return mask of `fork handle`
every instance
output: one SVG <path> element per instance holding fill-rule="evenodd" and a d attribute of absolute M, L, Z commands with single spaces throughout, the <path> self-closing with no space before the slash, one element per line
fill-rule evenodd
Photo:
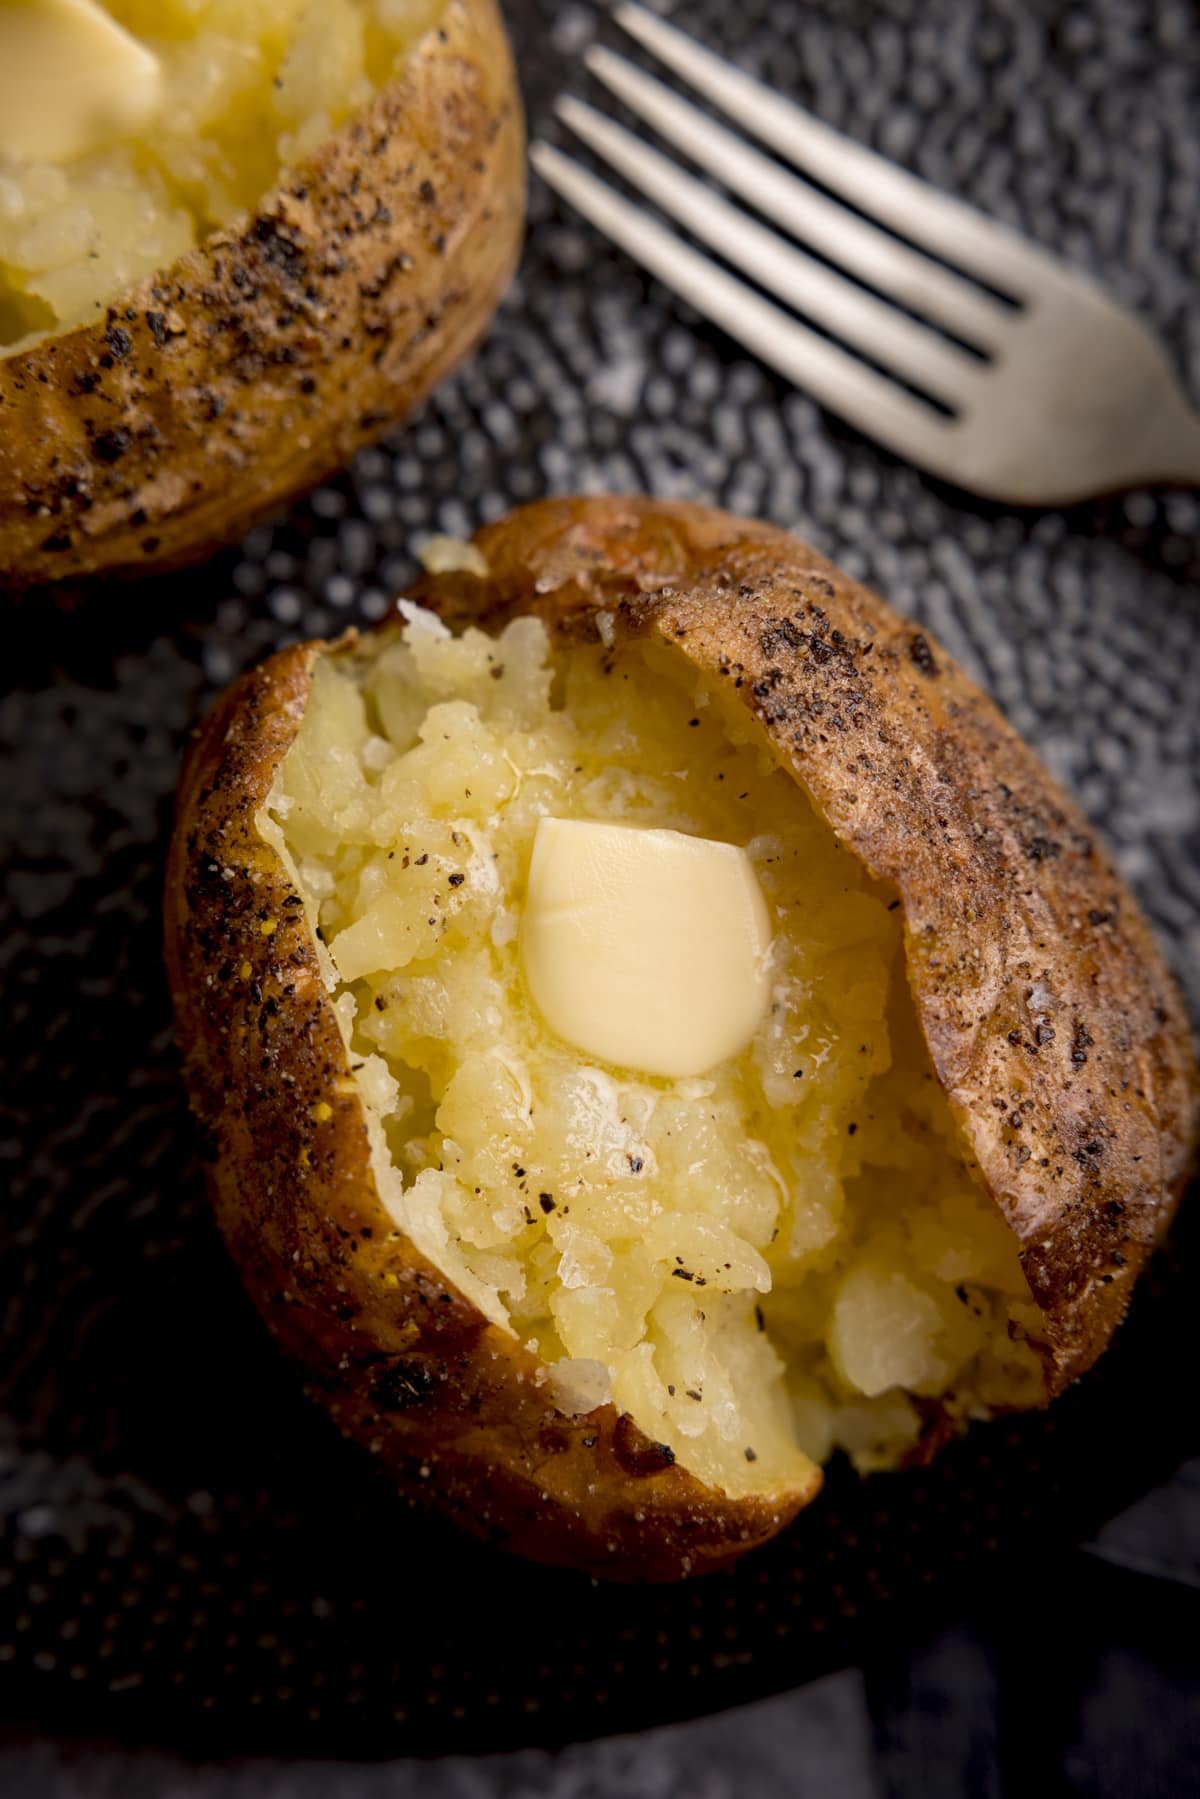
<path fill-rule="evenodd" d="M 1153 457 L 1148 473 L 1150 479 L 1181 486 L 1200 486 L 1200 413 L 1181 401 L 1163 414 L 1154 436 Z"/>

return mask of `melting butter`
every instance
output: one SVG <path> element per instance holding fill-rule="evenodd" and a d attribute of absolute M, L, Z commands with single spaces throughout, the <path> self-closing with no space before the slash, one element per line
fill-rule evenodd
<path fill-rule="evenodd" d="M 670 831 L 545 817 L 537 827 L 521 930 L 521 952 L 529 991 L 553 1032 L 588 1055 L 642 1073 L 679 1078 L 700 1075 L 745 1048 L 765 1013 L 769 998 L 768 954 L 771 938 L 768 912 L 750 857 L 738 846 Z"/>
<path fill-rule="evenodd" d="M 94 0 L 5 0 L 0 6 L 0 155 L 21 162 L 66 163 L 87 152 L 141 130 L 161 103 L 162 69 L 158 58 L 120 25 Z"/>

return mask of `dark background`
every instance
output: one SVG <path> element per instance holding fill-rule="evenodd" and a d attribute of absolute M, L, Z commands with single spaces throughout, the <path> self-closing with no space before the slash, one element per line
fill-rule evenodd
<path fill-rule="evenodd" d="M 17 1795 L 246 1793 L 336 1799 L 420 1793 L 711 1798 L 780 1793 L 1200 1793 L 1200 1433 L 1195 1225 L 1185 1216 L 1106 1362 L 1048 1416 L 978 1430 L 927 1473 L 859 1482 L 835 1467 L 826 1496 L 786 1539 L 724 1577 L 672 1592 L 618 1593 L 496 1560 L 399 1511 L 372 1469 L 301 1399 L 241 1294 L 203 1205 L 159 967 L 159 883 L 177 759 L 189 726 L 230 676 L 284 641 L 379 615 L 410 574 L 422 532 L 459 532 L 543 492 L 635 488 L 710 500 L 789 524 L 931 628 L 995 694 L 1105 831 L 1200 1007 L 1200 505 L 1194 495 L 1138 495 L 1042 515 L 978 504 L 896 463 L 748 360 L 554 204 L 535 181 L 525 264 L 485 349 L 400 435 L 208 569 L 140 588 L 95 593 L 70 613 L 2 600 L 5 694 L 0 703 L 3 1265 L 0 1269 L 0 1791 Z M 1089 268 L 1159 328 L 1195 401 L 1200 396 L 1200 18 L 1190 0 L 844 0 L 678 1 L 672 16 L 821 115 Z M 596 34 L 618 41 L 592 7 L 508 0 L 534 131 L 555 135 L 548 103 L 563 84 L 586 92 L 577 54 Z"/>

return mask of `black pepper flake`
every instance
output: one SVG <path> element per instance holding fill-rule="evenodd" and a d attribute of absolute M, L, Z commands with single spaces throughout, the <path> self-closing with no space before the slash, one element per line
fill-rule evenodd
<path fill-rule="evenodd" d="M 588 1449 L 594 1448 L 599 1440 L 596 1436 L 588 1436 L 581 1439 L 583 1446 Z"/>
<path fill-rule="evenodd" d="M 699 726 L 700 722 L 699 717 L 693 717 L 688 722 L 690 728 L 695 728 Z"/>
<path fill-rule="evenodd" d="M 748 1463 L 753 1463 L 757 1461 L 757 1455 L 755 1450 L 748 1445 L 744 1450 L 744 1457 Z"/>
<path fill-rule="evenodd" d="M 856 1122 L 851 1122 L 848 1126 L 848 1134 L 851 1136 L 855 1135 L 858 1127 Z"/>
<path fill-rule="evenodd" d="M 765 1332 L 765 1317 L 761 1305 L 756 1303 L 754 1309 L 754 1314 L 758 1331 Z"/>
<path fill-rule="evenodd" d="M 424 204 L 431 205 L 436 201 L 436 191 L 431 181 L 427 177 L 421 183 L 418 189 L 418 196 Z"/>
<path fill-rule="evenodd" d="M 388 1006 L 388 1002 L 387 997 L 381 994 L 377 994 L 374 998 L 374 1005 L 377 1010 L 381 1012 L 386 1010 Z"/>
<path fill-rule="evenodd" d="M 116 325 L 110 325 L 105 332 L 106 341 L 113 356 L 119 360 L 124 359 L 129 353 L 133 345 L 133 340 L 129 333 L 121 327 Z"/>
<path fill-rule="evenodd" d="M 448 878 L 449 885 L 454 888 L 461 886 L 465 881 L 465 874 L 460 872 L 451 874 Z"/>
<path fill-rule="evenodd" d="M 702 1401 L 702 1392 L 697 1389 L 685 1389 L 686 1397 L 696 1402 Z"/>
<path fill-rule="evenodd" d="M 644 1162 L 641 1156 L 630 1154 L 627 1158 L 632 1173 L 636 1175 L 641 1173 L 644 1166 Z"/>
<path fill-rule="evenodd" d="M 1071 1060 L 1074 1065 L 1081 1066 L 1088 1061 L 1087 1050 L 1093 1046 L 1094 1040 L 1084 1023 L 1081 1021 L 1076 1023 L 1073 1039 L 1071 1055 Z"/>
<path fill-rule="evenodd" d="M 1112 1251 L 1112 1261 L 1119 1267 L 1124 1267 L 1127 1263 L 1127 1257 L 1119 1250 Z"/>
<path fill-rule="evenodd" d="M 915 667 L 925 676 L 935 676 L 938 672 L 938 664 L 928 641 L 924 634 L 917 632 L 910 638 L 909 649 L 911 659 Z"/>
<path fill-rule="evenodd" d="M 899 908 L 902 902 L 898 899 L 894 899 L 888 906 L 887 911 L 892 912 Z"/>
<path fill-rule="evenodd" d="M 415 865 L 421 867 L 427 865 L 429 858 L 427 851 L 415 859 Z"/>
<path fill-rule="evenodd" d="M 420 1403 L 440 1385 L 437 1375 L 420 1361 L 414 1360 L 399 1361 L 380 1370 L 372 1379 L 370 1392 L 372 1401 L 382 1412 L 401 1412 Z"/>
<path fill-rule="evenodd" d="M 693 1272 L 681 1267 L 671 1270 L 672 1277 L 681 1279 L 692 1283 L 695 1279 Z"/>
<path fill-rule="evenodd" d="M 99 461 L 110 466 L 118 462 L 130 447 L 133 440 L 130 431 L 123 427 L 116 427 L 97 434 L 92 443 L 92 454 Z"/>
<path fill-rule="evenodd" d="M 802 1079 L 804 1072 L 802 1068 L 797 1068 L 794 1072 L 792 1078 L 796 1080 Z"/>
<path fill-rule="evenodd" d="M 539 1203 L 544 1214 L 548 1214 L 556 1209 L 556 1203 L 552 1194 L 548 1192 L 543 1192 L 538 1195 Z"/>

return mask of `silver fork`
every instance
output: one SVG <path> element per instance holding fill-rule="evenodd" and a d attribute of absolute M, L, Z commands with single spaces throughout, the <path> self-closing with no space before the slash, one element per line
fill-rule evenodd
<path fill-rule="evenodd" d="M 634 3 L 614 10 L 616 22 L 698 92 L 778 154 L 862 211 L 852 211 L 787 170 L 633 63 L 598 46 L 585 55 L 591 73 L 660 135 L 788 234 L 775 232 L 590 105 L 564 95 L 557 110 L 570 129 L 635 188 L 793 311 L 777 306 L 559 150 L 542 141 L 532 145 L 532 162 L 546 181 L 621 247 L 753 353 L 897 454 L 976 494 L 1010 503 L 1060 505 L 1148 482 L 1200 483 L 1200 416 L 1189 405 L 1160 345 L 1144 325 L 1090 279 L 1005 227 L 848 139 Z M 836 335 L 834 342 L 794 315 L 798 312 Z M 809 256 L 794 240 L 806 241 L 828 261 Z"/>

